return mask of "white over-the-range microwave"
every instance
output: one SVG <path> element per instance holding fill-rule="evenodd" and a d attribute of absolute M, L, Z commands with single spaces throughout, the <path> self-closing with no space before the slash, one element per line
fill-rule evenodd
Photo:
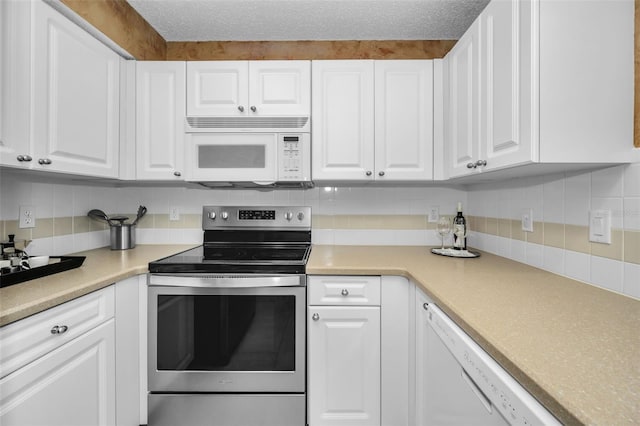
<path fill-rule="evenodd" d="M 265 117 L 261 118 L 233 117 L 187 117 L 185 127 L 186 138 L 185 143 L 185 180 L 215 187 L 236 186 L 270 186 L 311 187 L 311 143 L 309 117 Z"/>

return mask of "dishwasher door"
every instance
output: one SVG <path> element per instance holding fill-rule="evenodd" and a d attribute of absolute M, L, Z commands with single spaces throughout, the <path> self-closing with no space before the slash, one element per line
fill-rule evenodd
<path fill-rule="evenodd" d="M 419 361 L 418 372 L 421 376 L 421 386 L 417 393 L 420 399 L 417 403 L 418 407 L 424 407 L 418 414 L 417 424 L 422 426 L 469 425 L 479 426 L 508 425 L 561 425 L 556 418 L 457 325 L 433 303 L 426 302 L 420 310 L 420 319 L 418 344 L 423 356 Z"/>
<path fill-rule="evenodd" d="M 486 426 L 500 426 L 509 424 L 477 386 L 458 362 L 429 323 L 424 328 L 422 337 L 425 350 L 421 360 L 425 385 L 421 400 L 417 403 L 420 410 L 418 424 L 422 426 L 456 426 L 463 425 Z"/>

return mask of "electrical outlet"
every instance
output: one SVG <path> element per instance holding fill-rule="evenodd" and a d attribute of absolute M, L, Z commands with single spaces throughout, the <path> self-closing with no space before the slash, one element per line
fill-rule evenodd
<path fill-rule="evenodd" d="M 35 228 L 35 207 L 32 205 L 23 205 L 19 207 L 19 228 Z"/>
<path fill-rule="evenodd" d="M 170 206 L 169 219 L 171 221 L 179 221 L 180 219 L 180 215 L 179 208 L 174 206 L 172 206 L 171 208 Z"/>
<path fill-rule="evenodd" d="M 523 231 L 528 232 L 533 232 L 533 210 L 531 209 L 525 209 L 522 211 L 521 222 L 521 227 Z"/>
<path fill-rule="evenodd" d="M 433 206 L 429 208 L 428 217 L 428 222 L 430 223 L 434 223 L 438 222 L 439 218 L 439 207 L 437 206 Z"/>

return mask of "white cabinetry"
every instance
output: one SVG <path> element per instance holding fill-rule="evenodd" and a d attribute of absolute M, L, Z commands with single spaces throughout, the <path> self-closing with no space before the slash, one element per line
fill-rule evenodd
<path fill-rule="evenodd" d="M 0 424 L 5 425 L 45 424 L 50 425 L 115 425 L 115 338 L 114 313 L 114 288 L 111 286 L 4 327 L 0 328 L 0 339 L 3 345 L 0 362 L 1 369 L 0 388 Z"/>
<path fill-rule="evenodd" d="M 634 2 L 576 1 L 572 2 L 492 0 L 444 60 L 448 68 L 447 113 L 445 131 L 446 161 L 449 178 L 525 164 L 546 164 L 549 171 L 588 164 L 622 163 L 640 160 L 640 150 L 633 148 L 633 60 Z M 593 56 L 594 51 L 600 52 L 596 61 Z"/>
<path fill-rule="evenodd" d="M 410 181 L 431 180 L 433 176 L 433 146 L 434 60 L 399 60 L 381 61 L 361 60 L 314 61 L 312 90 L 314 134 L 313 153 L 313 180 L 385 180 Z"/>
<path fill-rule="evenodd" d="M 119 84 L 121 60 L 118 55 L 42 1 L 25 2 L 9 1 L 1 4 L 2 34 L 2 126 L 0 130 L 0 164 L 9 166 L 113 178 L 118 177 L 120 91 Z"/>
<path fill-rule="evenodd" d="M 31 35 L 29 22 L 31 6 L 29 2 L 13 1 L 0 1 L 0 165 L 25 168 L 31 167 L 33 163 L 33 151 L 31 146 L 30 127 L 30 46 Z"/>
<path fill-rule="evenodd" d="M 33 106 L 34 168 L 77 174 L 117 178 L 119 171 L 118 165 L 119 151 L 119 97 L 120 57 L 75 24 L 43 2 L 33 2 L 32 32 L 33 36 Z"/>
<path fill-rule="evenodd" d="M 136 63 L 136 178 L 140 180 L 182 180 L 184 172 L 184 127 L 186 93 L 185 62 L 175 61 L 141 61 Z"/>
<path fill-rule="evenodd" d="M 199 62 L 187 62 L 187 116 L 230 116 L 234 117 L 279 115 L 306 116 L 310 115 L 310 96 L 311 78 L 309 61 L 203 61 Z"/>
<path fill-rule="evenodd" d="M 379 299 L 380 277 L 320 277 L 309 277 L 309 287 L 310 291 L 307 323 L 308 331 L 307 343 L 308 347 L 308 422 L 309 426 L 332 425 L 348 426 L 353 425 L 371 426 L 379 425 L 381 416 L 380 399 L 381 384 L 380 377 L 380 312 Z M 360 294 L 368 294 L 379 302 L 376 306 L 362 301 L 361 296 L 356 297 L 361 303 L 349 301 L 350 290 L 360 289 Z M 344 300 L 337 299 L 331 306 L 323 305 L 322 294 L 328 295 L 321 289 L 330 289 L 330 298 L 335 289 Z M 364 289 L 369 286 L 377 288 L 378 296 L 371 296 L 372 292 Z M 317 285 L 321 290 L 317 292 L 312 291 Z"/>

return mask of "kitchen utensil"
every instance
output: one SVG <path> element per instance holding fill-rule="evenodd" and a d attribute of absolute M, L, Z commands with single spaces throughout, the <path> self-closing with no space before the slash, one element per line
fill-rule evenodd
<path fill-rule="evenodd" d="M 102 220 L 106 222 L 111 225 L 109 217 L 108 217 L 104 211 L 97 209 L 92 209 L 86 214 L 90 217 L 98 220 Z"/>
<path fill-rule="evenodd" d="M 136 225 L 139 220 L 147 213 L 147 208 L 144 206 L 140 205 L 138 209 L 136 217 L 133 222 L 133 223 L 131 224 Z"/>
<path fill-rule="evenodd" d="M 49 260 L 49 256 L 33 256 L 28 258 L 28 262 L 31 268 L 33 268 L 43 266 L 48 264 Z"/>

